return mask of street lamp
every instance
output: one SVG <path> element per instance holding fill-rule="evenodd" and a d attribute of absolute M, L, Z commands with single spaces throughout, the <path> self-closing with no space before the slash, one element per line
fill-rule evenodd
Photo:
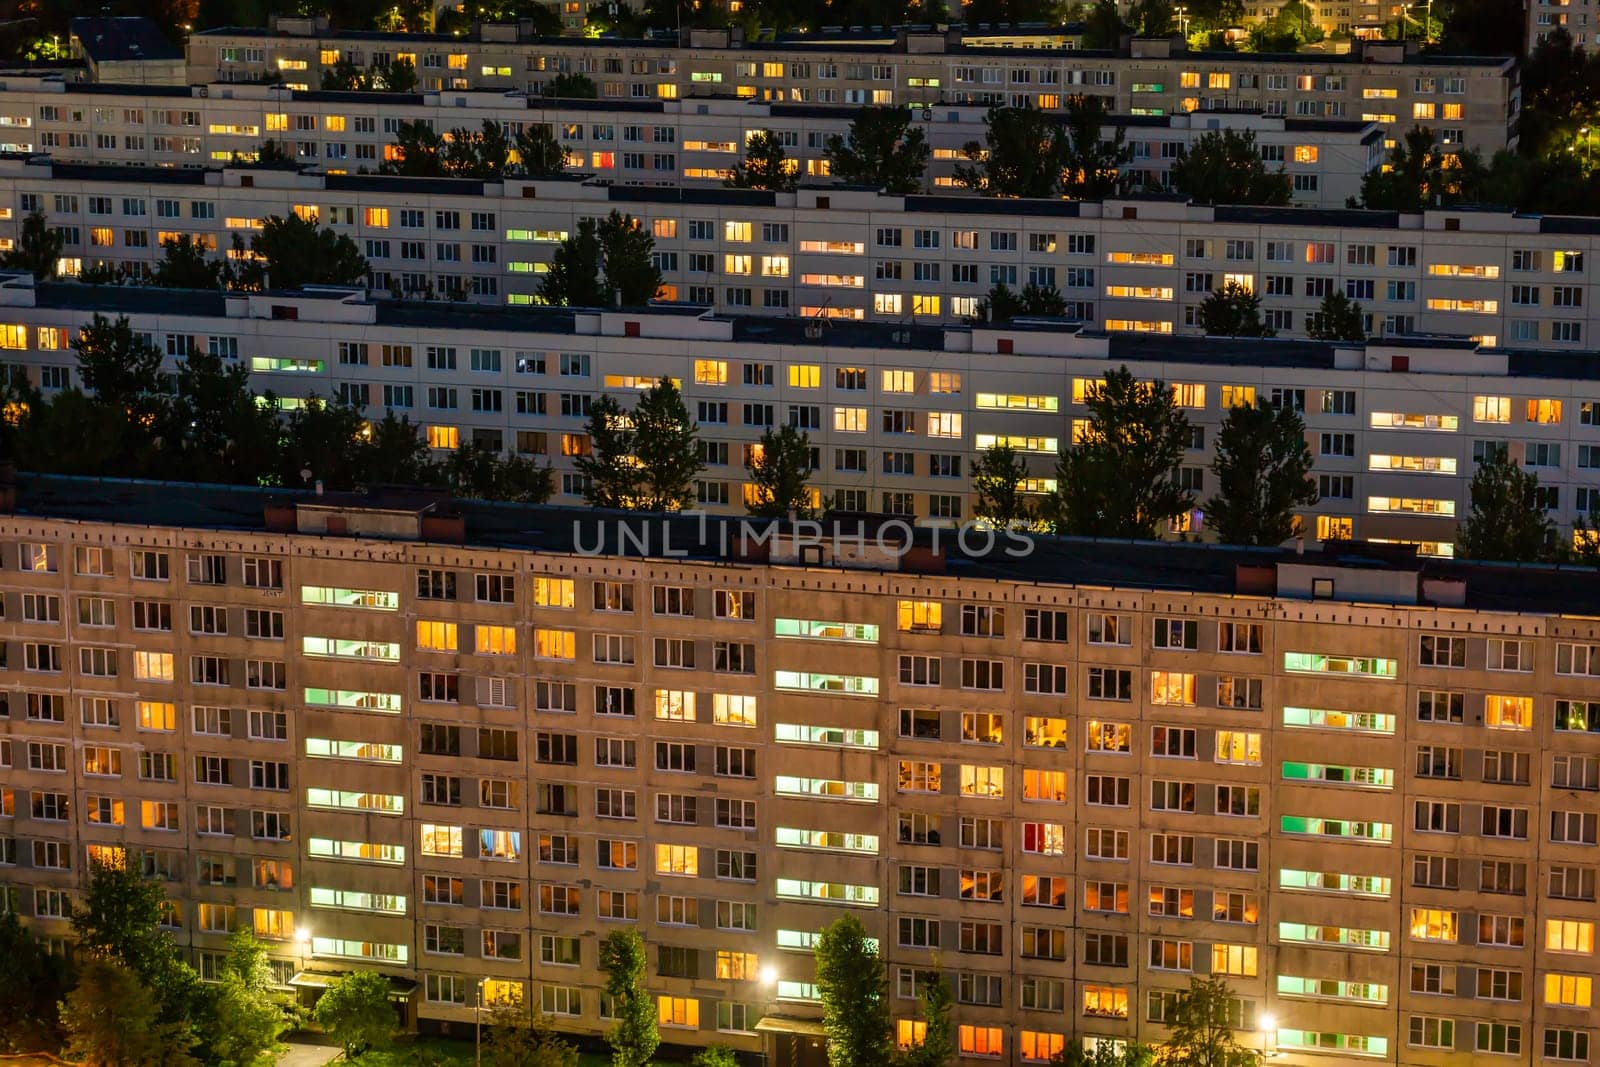
<path fill-rule="evenodd" d="M 1185 5 L 1178 5 L 1174 8 L 1174 12 L 1179 23 L 1180 31 L 1180 35 L 1186 37 L 1186 26 L 1188 20 L 1185 13 L 1187 9 Z"/>
<path fill-rule="evenodd" d="M 475 1030 L 474 1040 L 475 1050 L 475 1067 L 481 1067 L 482 1063 L 481 1052 L 481 1013 L 483 998 L 483 990 L 485 978 L 481 977 L 476 981 L 474 1014 Z"/>
<path fill-rule="evenodd" d="M 1402 4 L 1401 8 L 1400 31 L 1400 39 L 1402 43 L 1405 42 L 1408 28 L 1410 4 Z"/>
<path fill-rule="evenodd" d="M 1264 1058 L 1276 1058 L 1279 1054 L 1277 1044 L 1277 1018 L 1270 1013 L 1264 1013 L 1258 1016 L 1258 1029 L 1262 1036 L 1262 1053 Z"/>
<path fill-rule="evenodd" d="M 1589 141 L 1590 127 L 1584 126 L 1579 129 L 1578 133 L 1583 139 L 1583 148 L 1585 168 L 1587 169 L 1589 164 L 1590 140 Z"/>

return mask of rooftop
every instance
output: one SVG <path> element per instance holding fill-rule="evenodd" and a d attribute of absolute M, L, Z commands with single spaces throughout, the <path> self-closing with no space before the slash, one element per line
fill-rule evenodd
<path fill-rule="evenodd" d="M 945 572 L 955 577 L 1048 585 L 1081 585 L 1230 595 L 1240 591 L 1239 568 L 1271 568 L 1275 565 L 1346 566 L 1393 572 L 1397 592 L 1420 573 L 1426 581 L 1465 582 L 1467 608 L 1551 615 L 1592 615 L 1600 601 L 1600 573 L 1588 568 L 1535 565 L 1500 565 L 1406 559 L 1394 550 L 1332 544 L 1319 553 L 1167 542 L 1108 541 L 1047 536 L 1029 537 L 1027 554 L 1003 537 L 989 550 L 972 536 L 964 549 L 949 531 L 920 530 L 915 534 L 919 548 L 937 545 L 946 552 Z M 376 508 L 415 507 L 419 501 L 463 520 L 466 544 L 479 547 L 567 554 L 601 544 L 607 554 L 666 559 L 742 565 L 722 547 L 737 543 L 742 518 L 623 515 L 591 509 L 441 500 L 429 494 L 379 493 L 366 505 Z M 164 528 L 267 532 L 266 506 L 295 504 L 361 508 L 362 498 L 346 494 L 319 496 L 309 491 L 25 474 L 18 477 L 17 514 L 43 518 Z M 640 542 L 620 544 L 615 532 L 619 521 L 649 535 Z"/>
<path fill-rule="evenodd" d="M 143 17 L 97 17 L 74 17 L 70 24 L 70 33 L 87 55 L 96 62 L 154 61 L 172 61 L 184 59 L 184 51 L 166 39 L 155 22 Z"/>

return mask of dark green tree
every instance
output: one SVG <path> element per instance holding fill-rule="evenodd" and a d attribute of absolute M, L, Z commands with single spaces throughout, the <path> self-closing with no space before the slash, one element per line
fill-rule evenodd
<path fill-rule="evenodd" d="M 1128 538 L 1153 538 L 1160 524 L 1190 510 L 1194 500 L 1174 482 L 1173 474 L 1190 442 L 1190 423 L 1174 401 L 1171 389 L 1160 380 L 1140 381 L 1124 366 L 1109 372 L 1084 398 L 1090 416 L 1079 439 L 1061 452 L 1056 469 L 1057 491 L 1050 503 L 1050 518 L 1058 534 Z"/>
<path fill-rule="evenodd" d="M 1084 49 L 1113 50 L 1120 48 L 1123 36 L 1131 31 L 1122 17 L 1116 0 L 1095 0 L 1084 21 Z"/>
<path fill-rule="evenodd" d="M 813 471 L 809 435 L 786 424 L 775 430 L 770 428 L 763 432 L 755 451 L 747 466 L 754 489 L 754 497 L 747 505 L 748 514 L 769 518 L 782 518 L 792 513 L 803 518 L 810 514 L 812 492 L 808 484 Z"/>
<path fill-rule="evenodd" d="M 953 999 L 949 982 L 941 972 L 926 977 L 918 986 L 918 1007 L 925 1029 L 921 1042 L 903 1051 L 896 1061 L 898 1067 L 944 1067 L 955 1058 L 958 1050 L 951 1016 Z"/>
<path fill-rule="evenodd" d="M 1169 1036 L 1162 1049 L 1161 1062 L 1165 1067 L 1260 1067 L 1262 1054 L 1237 1043 L 1231 1022 L 1233 994 L 1225 980 L 1192 978 L 1188 990 L 1180 994 L 1168 1018 Z"/>
<path fill-rule="evenodd" d="M 1532 45 L 1520 66 L 1522 107 L 1518 122 L 1518 150 L 1529 157 L 1549 157 L 1570 141 L 1580 127 L 1594 128 L 1600 118 L 1600 62 L 1586 46 L 1574 40 L 1567 28 L 1562 26 L 1553 29 Z M 1492 54 L 1501 54 L 1512 38 L 1502 38 Z"/>
<path fill-rule="evenodd" d="M 369 88 L 392 93 L 412 93 L 417 89 L 418 79 L 414 63 L 408 59 L 400 58 L 385 64 L 375 63 L 369 70 L 368 79 Z"/>
<path fill-rule="evenodd" d="M 1120 1048 L 1110 1042 L 1098 1043 L 1092 1052 L 1086 1050 L 1082 1039 L 1074 1037 L 1067 1042 L 1062 1051 L 1052 1058 L 1051 1063 L 1060 1067 L 1155 1067 L 1157 1050 L 1137 1042 L 1130 1042 Z"/>
<path fill-rule="evenodd" d="M 567 147 L 556 139 L 549 125 L 544 123 L 530 123 L 516 136 L 515 149 L 518 160 L 518 168 L 523 176 L 531 178 L 548 178 L 560 176 L 567 166 Z"/>
<path fill-rule="evenodd" d="M 369 266 L 351 239 L 317 223 L 292 214 L 286 217 L 271 216 L 249 242 L 254 258 L 245 263 L 240 279 L 243 288 L 291 290 L 314 284 L 331 285 L 365 285 Z"/>
<path fill-rule="evenodd" d="M 370 424 L 370 431 L 365 437 L 366 447 L 357 449 L 361 470 L 356 485 L 406 485 L 427 484 L 433 477 L 426 444 L 417 425 L 410 422 L 409 417 L 387 410 L 383 418 Z M 343 404 L 340 409 L 351 411 L 358 420 L 360 411 Z"/>
<path fill-rule="evenodd" d="M 1419 125 L 1406 132 L 1401 142 L 1392 149 L 1386 167 L 1374 169 L 1362 177 L 1361 206 L 1371 209 L 1417 212 L 1427 207 L 1450 206 L 1463 200 L 1472 200 L 1486 179 L 1486 170 L 1474 152 L 1446 153 L 1437 148 L 1432 130 Z"/>
<path fill-rule="evenodd" d="M 691 1067 L 740 1067 L 739 1057 L 731 1047 L 721 1044 L 713 1044 L 697 1052 L 690 1062 Z"/>
<path fill-rule="evenodd" d="M 1269 171 L 1256 145 L 1254 131 L 1208 131 L 1186 149 L 1181 149 L 1169 172 L 1169 179 L 1173 188 L 1197 202 L 1210 204 L 1287 205 L 1293 192 L 1291 180 L 1281 167 L 1275 171 Z"/>
<path fill-rule="evenodd" d="M 611 1002 L 615 1024 L 605 1037 L 613 1050 L 613 1067 L 647 1067 L 660 1043 L 654 1000 L 647 989 L 645 980 L 647 965 L 645 944 L 638 932 L 630 928 L 619 928 L 608 934 L 601 942 L 599 955 L 600 965 L 606 976 L 605 991 Z"/>
<path fill-rule="evenodd" d="M 1263 323 L 1260 313 L 1260 297 L 1252 290 L 1237 282 L 1227 281 L 1223 287 L 1213 291 L 1199 305 L 1200 323 L 1207 336 L 1259 338 L 1274 336 L 1274 331 Z"/>
<path fill-rule="evenodd" d="M 224 263 L 209 256 L 206 246 L 187 233 L 162 241 L 163 257 L 153 268 L 150 280 L 154 286 L 167 288 L 208 289 L 214 290 L 222 288 Z"/>
<path fill-rule="evenodd" d="M 1456 540 L 1457 555 L 1467 559 L 1518 562 L 1541 561 L 1551 556 L 1555 527 L 1544 506 L 1538 475 L 1513 462 L 1502 448 L 1479 461 L 1470 486 L 1470 513 L 1459 525 Z"/>
<path fill-rule="evenodd" d="M 60 1005 L 60 1016 L 68 1035 L 67 1052 L 87 1063 L 119 1067 L 196 1067 L 198 1061 L 189 1054 L 194 1042 L 185 1024 L 165 1019 L 151 990 L 129 966 L 113 958 L 93 957 L 81 964 L 78 984 Z"/>
<path fill-rule="evenodd" d="M 161 883 L 144 879 L 126 858 L 113 862 L 92 861 L 81 905 L 75 908 L 70 920 L 81 957 L 105 961 L 124 967 L 152 993 L 163 1022 L 205 1029 L 210 1022 L 209 995 L 193 969 L 183 961 L 172 938 L 161 928 L 167 901 Z M 87 977 L 80 975 L 80 989 Z"/>
<path fill-rule="evenodd" d="M 1177 32 L 1178 26 L 1174 13 L 1173 5 L 1167 0 L 1136 0 L 1129 8 L 1129 19 L 1137 35 L 1145 37 L 1164 37 Z"/>
<path fill-rule="evenodd" d="M 1318 493 L 1311 477 L 1312 455 L 1305 439 L 1305 424 L 1299 413 L 1286 403 L 1275 409 L 1260 398 L 1254 407 L 1239 404 L 1230 409 L 1217 436 L 1215 453 L 1211 466 L 1217 482 L 1217 494 L 1203 504 L 1207 523 L 1222 543 L 1240 545 L 1280 545 L 1293 535 L 1298 524 L 1293 509 L 1317 503 Z"/>
<path fill-rule="evenodd" d="M 637 221 L 614 210 L 599 224 L 597 235 L 603 260 L 605 306 L 642 307 L 654 298 L 661 286 L 661 273 L 652 260 L 654 239 Z"/>
<path fill-rule="evenodd" d="M 606 289 L 602 276 L 603 267 L 602 250 L 597 227 L 592 218 L 579 219 L 577 231 L 561 242 L 555 251 L 548 270 L 540 284 L 539 297 L 545 304 L 578 307 L 607 307 Z"/>
<path fill-rule="evenodd" d="M 259 943 L 249 929 L 241 928 L 230 934 L 228 954 L 222 966 L 217 987 L 216 1025 L 207 1040 L 210 1049 L 227 1061 L 248 1067 L 272 1046 L 286 1024 L 284 1012 L 272 997 L 273 978 L 265 947 Z"/>
<path fill-rule="evenodd" d="M 870 186 L 899 196 L 922 190 L 923 176 L 932 152 L 923 131 L 911 125 L 911 112 L 902 106 L 863 107 L 853 119 L 847 136 L 831 135 L 827 138 L 824 151 L 833 176 L 846 183 Z"/>
<path fill-rule="evenodd" d="M 387 978 L 373 971 L 364 970 L 347 973 L 329 986 L 317 1002 L 312 1014 L 315 1020 L 343 1050 L 346 1060 L 369 1049 L 383 1049 L 391 1044 L 398 1025 L 397 1015 L 390 1001 L 391 986 Z"/>
<path fill-rule="evenodd" d="M 1054 287 L 1043 287 L 1031 282 L 1018 293 L 1003 284 L 993 286 L 975 308 L 975 318 L 978 322 L 997 323 L 1009 321 L 1020 316 L 1064 317 L 1067 311 L 1065 297 Z"/>
<path fill-rule="evenodd" d="M 495 1067 L 578 1067 L 579 1055 L 576 1047 L 559 1036 L 537 1005 L 531 1004 L 503 1004 L 495 1008 L 490 1018 L 488 1031 L 482 1039 L 487 1060 Z"/>
<path fill-rule="evenodd" d="M 46 280 L 55 276 L 64 241 L 60 233 L 49 226 L 43 213 L 33 211 L 23 221 L 21 232 L 14 248 L 0 256 L 0 265 L 9 270 L 31 272 L 36 280 Z"/>
<path fill-rule="evenodd" d="M 856 915 L 844 914 L 822 930 L 815 946 L 817 992 L 823 1007 L 823 1022 L 829 1067 L 882 1067 L 890 1061 L 890 1023 L 885 966 L 877 948 Z"/>
<path fill-rule="evenodd" d="M 1021 482 L 1029 475 L 1026 460 L 1009 444 L 996 444 L 989 447 L 978 459 L 973 468 L 973 491 L 977 499 L 974 506 L 974 517 L 979 521 L 997 528 L 1030 527 L 1037 519 L 1036 507 L 1022 490 Z"/>
<path fill-rule="evenodd" d="M 542 503 L 548 500 L 553 491 L 553 471 L 548 465 L 540 464 L 521 456 L 504 456 L 495 448 L 476 442 L 468 442 L 451 452 L 443 468 L 444 479 L 453 495 L 466 498 L 528 503 Z"/>
<path fill-rule="evenodd" d="M 1366 340 L 1363 309 L 1360 304 L 1349 299 L 1344 293 L 1333 291 L 1323 298 L 1317 312 L 1313 313 L 1308 324 L 1308 333 L 1311 338 L 1326 341 L 1361 342 Z"/>
<path fill-rule="evenodd" d="M 1133 146 L 1126 143 L 1124 128 L 1116 127 L 1108 139 L 1103 132 L 1110 113 L 1110 97 L 1076 94 L 1066 100 L 1065 130 L 1068 147 L 1062 184 L 1064 195 L 1074 199 L 1103 199 L 1114 194 L 1122 182 L 1121 169 L 1132 160 Z"/>
<path fill-rule="evenodd" d="M 598 88 L 592 80 L 583 74 L 576 74 L 560 73 L 546 85 L 544 95 L 549 97 L 571 99 L 598 99 Z"/>
<path fill-rule="evenodd" d="M 426 120 L 401 121 L 395 133 L 395 145 L 397 159 L 384 161 L 380 168 L 380 172 L 415 177 L 439 177 L 445 175 L 444 146 L 443 139 Z"/>
<path fill-rule="evenodd" d="M 320 88 L 325 91 L 354 91 L 363 87 L 363 72 L 347 54 L 343 54 L 332 67 L 324 68 L 321 74 Z"/>
<path fill-rule="evenodd" d="M 763 129 L 752 132 L 746 141 L 744 158 L 724 182 L 726 187 L 784 191 L 792 191 L 798 183 L 798 170 L 795 162 L 789 158 L 779 138 L 770 130 Z"/>
<path fill-rule="evenodd" d="M 628 415 L 608 393 L 593 402 L 587 424 L 589 453 L 575 458 L 575 465 L 586 480 L 585 497 L 590 506 L 606 508 L 633 508 L 639 499 L 642 475 L 634 458 L 635 430 Z"/>
<path fill-rule="evenodd" d="M 1031 107 L 993 107 L 985 115 L 985 144 L 971 141 L 961 150 L 970 164 L 958 164 L 953 172 L 956 183 L 989 196 L 1039 198 L 1056 196 L 1060 190 L 1070 146 L 1066 133 L 1054 119 Z"/>
<path fill-rule="evenodd" d="M 650 511 L 675 511 L 692 506 L 695 498 L 694 480 L 703 468 L 697 441 L 698 427 L 693 421 L 677 386 L 670 377 L 664 377 L 642 393 L 632 413 L 634 461 L 639 472 L 638 508 Z"/>
<path fill-rule="evenodd" d="M 213 353 L 195 348 L 178 366 L 176 394 L 169 403 L 170 418 L 163 434 L 165 450 L 177 453 L 187 479 L 237 484 L 259 484 L 275 471 L 280 431 L 276 408 L 269 397 L 264 404 L 249 387 L 249 369 L 243 362 L 228 362 Z"/>
<path fill-rule="evenodd" d="M 269 138 L 262 141 L 255 154 L 254 161 L 257 165 L 284 167 L 293 165 L 293 160 L 283 142 Z"/>
<path fill-rule="evenodd" d="M 284 486 L 307 487 L 320 480 L 326 488 L 345 489 L 382 482 L 416 484 L 416 478 L 402 477 L 368 480 L 370 446 L 364 439 L 365 421 L 361 409 L 341 400 L 312 396 L 299 408 L 289 412 L 282 422 L 279 447 L 276 453 L 276 481 Z M 413 440 L 416 440 L 415 428 L 411 427 Z"/>
<path fill-rule="evenodd" d="M 490 181 L 497 181 L 504 177 L 509 165 L 513 144 L 502 125 L 494 120 L 483 119 L 480 129 L 454 128 L 443 142 L 443 163 L 446 174 L 453 177 Z"/>
<path fill-rule="evenodd" d="M 168 403 L 162 372 L 163 358 L 161 351 L 133 330 L 126 315 L 111 321 L 96 313 L 71 342 L 78 361 L 80 379 L 98 402 L 123 412 L 136 424 L 152 425 L 158 422 Z"/>
<path fill-rule="evenodd" d="M 39 1051 L 60 1048 L 62 1040 L 58 1002 L 71 986 L 70 968 L 65 957 L 53 954 L 19 921 L 14 911 L 2 911 L 0 915 L 0 1051 L 11 1052 Z"/>

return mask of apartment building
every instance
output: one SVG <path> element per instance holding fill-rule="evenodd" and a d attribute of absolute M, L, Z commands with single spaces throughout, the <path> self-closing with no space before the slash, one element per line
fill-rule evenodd
<path fill-rule="evenodd" d="M 357 966 L 387 973 L 419 1026 L 470 1026 L 478 999 L 534 998 L 562 1029 L 594 1035 L 607 1027 L 596 945 L 618 923 L 641 930 L 663 1035 L 683 1046 L 722 1042 L 796 1064 L 786 1034 L 815 1032 L 815 933 L 846 911 L 866 922 L 886 956 L 897 1037 L 914 1038 L 915 987 L 936 966 L 951 979 L 962 1061 L 1043 1062 L 1070 1040 L 1161 1039 L 1174 998 L 1195 974 L 1227 979 L 1242 1041 L 1292 1063 L 1589 1063 L 1593 1022 L 1597 745 L 1600 587 L 1592 574 L 1423 564 L 1370 546 L 1313 554 L 1041 541 L 1027 557 L 865 527 L 821 543 L 681 520 L 638 522 L 627 537 L 580 511 L 26 478 L 0 527 L 7 661 L 0 732 L 0 900 L 52 941 L 70 937 L 64 915 L 93 859 L 136 861 L 175 901 L 167 929 L 209 976 L 238 925 L 268 940 L 280 982 L 312 990 Z"/>
<path fill-rule="evenodd" d="M 1540 476 L 1544 502 L 1563 531 L 1600 513 L 1600 378 L 1592 356 L 1509 352 L 1438 338 L 1351 345 L 1157 338 L 1090 331 L 1060 323 L 1019 323 L 1007 327 L 930 329 L 704 315 L 689 307 L 613 312 L 479 310 L 456 305 L 374 302 L 348 290 L 232 296 L 32 283 L 12 275 L 0 287 L 0 354 L 47 393 L 81 383 L 70 341 L 94 315 L 123 316 L 175 365 L 193 348 L 248 366 L 257 391 L 271 390 L 291 409 L 310 395 L 343 397 L 379 419 L 387 409 L 410 416 L 437 450 L 474 442 L 538 458 L 554 466 L 557 501 L 581 503 L 584 485 L 574 459 L 587 451 L 586 421 L 594 399 L 609 394 L 623 403 L 664 376 L 679 382 L 700 436 L 699 502 L 710 513 L 743 513 L 748 488 L 747 459 L 767 428 L 788 423 L 808 434 L 814 453 L 813 487 L 841 507 L 905 515 L 945 526 L 973 517 L 972 464 L 993 443 L 1009 443 L 1030 462 L 1029 493 L 1052 491 L 1056 455 L 1088 415 L 1084 397 L 1110 366 L 1169 383 L 1195 432 L 1176 476 L 1202 503 L 1217 487 L 1209 470 L 1219 428 L 1231 406 L 1261 399 L 1303 412 L 1321 500 L 1301 514 L 1308 536 L 1406 542 L 1431 555 L 1451 555 L 1477 458 L 1502 449 Z M 1203 534 L 1203 509 L 1176 526 Z"/>
<path fill-rule="evenodd" d="M 1526 39 L 1529 49 L 1558 29 L 1564 27 L 1574 42 L 1592 49 L 1596 46 L 1594 17 L 1590 0 L 1530 0 L 1525 9 L 1527 22 Z"/>
<path fill-rule="evenodd" d="M 6 77 L 0 87 L 0 152 L 45 154 L 56 160 L 176 167 L 215 166 L 255 160 L 264 141 L 274 141 L 301 166 L 335 174 L 371 172 L 394 156 L 396 134 L 402 122 L 422 122 L 441 132 L 495 122 L 513 135 L 536 123 L 546 126 L 569 147 L 573 169 L 624 184 L 719 187 L 741 159 L 747 138 L 758 130 L 772 130 L 804 176 L 818 181 L 829 174 L 824 149 L 830 135 L 846 136 L 857 109 L 846 105 L 776 103 L 723 97 L 676 100 L 578 100 L 489 91 L 391 93 L 300 91 L 277 85 L 228 83 L 147 90 L 51 77 Z M 1215 129 L 1253 132 L 1263 156 L 1289 173 L 1296 205 L 1338 207 L 1360 194 L 1362 178 L 1386 158 L 1384 135 L 1374 122 L 1301 118 L 1219 110 L 1192 114 L 1111 116 L 1104 134 L 1123 133 L 1134 152 L 1125 174 L 1131 188 L 1165 187 L 1171 163 L 1196 140 Z M 970 104 L 909 112 L 934 152 L 925 176 L 927 191 L 955 191 L 954 172 L 968 143 L 984 143 L 986 108 Z"/>
<path fill-rule="evenodd" d="M 663 296 L 733 313 L 935 325 L 966 321 L 993 284 L 1055 286 L 1066 297 L 1069 317 L 1119 332 L 1197 335 L 1199 304 L 1229 280 L 1261 293 L 1263 319 L 1282 337 L 1305 337 L 1325 296 L 1340 291 L 1363 306 L 1374 335 L 1450 334 L 1526 348 L 1579 351 L 1596 335 L 1585 263 L 1597 234 L 1591 219 L 1516 215 L 1494 210 L 1446 209 L 1415 215 L 1350 210 L 1205 206 L 1161 196 L 1116 198 L 1101 202 L 883 195 L 863 189 L 805 185 L 796 192 L 623 186 L 579 177 L 493 182 L 301 173 L 287 168 L 235 166 L 215 170 L 153 169 L 0 158 L 0 248 L 11 247 L 28 214 L 41 211 L 64 240 L 59 272 L 71 276 L 96 263 L 140 274 L 162 256 L 162 242 L 185 232 L 223 253 L 273 215 L 312 217 L 352 239 L 371 265 L 370 285 L 379 290 L 456 295 L 470 301 L 526 306 L 534 302 L 555 249 L 580 223 L 618 210 L 652 233 Z"/>
<path fill-rule="evenodd" d="M 188 52 L 190 82 L 280 80 L 293 88 L 317 88 L 321 72 L 346 57 L 360 65 L 406 58 L 416 64 L 423 90 L 519 90 L 538 93 L 559 73 L 584 74 L 594 81 L 602 99 L 665 100 L 714 95 L 796 103 L 933 107 L 951 103 L 1013 105 L 1060 111 L 1068 95 L 1084 93 L 1106 96 L 1114 113 L 1161 115 L 1206 109 L 1261 109 L 1269 114 L 1376 122 L 1392 137 L 1419 123 L 1435 131 L 1442 145 L 1475 147 L 1488 154 L 1514 143 L 1519 98 L 1512 57 L 1422 57 L 1398 42 L 1359 41 L 1349 53 L 1264 54 L 1232 52 L 1188 53 L 1181 39 L 1135 39 L 1120 52 L 989 43 L 952 34 L 901 30 L 894 38 L 833 40 L 824 36 L 748 43 L 725 31 L 689 31 L 681 41 L 570 38 L 518 40 L 514 26 L 483 26 L 479 38 L 332 32 L 308 20 L 278 19 L 272 28 L 227 28 L 194 34 Z"/>

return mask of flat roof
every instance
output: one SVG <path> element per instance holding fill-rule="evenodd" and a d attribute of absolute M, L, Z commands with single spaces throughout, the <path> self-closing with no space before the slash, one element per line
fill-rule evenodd
<path fill-rule="evenodd" d="M 97 62 L 122 61 L 163 61 L 184 60 L 184 52 L 166 38 L 153 20 L 142 17 L 120 17 L 90 16 L 73 18 L 69 25 L 70 33 L 89 57 Z"/>
<path fill-rule="evenodd" d="M 1025 556 L 1008 554 L 1008 540 L 999 538 L 994 549 L 985 551 L 977 538 L 969 538 L 969 553 L 947 531 L 939 543 L 948 549 L 946 573 L 951 577 L 1048 585 L 1080 585 L 1229 595 L 1236 592 L 1236 567 L 1289 563 L 1338 565 L 1337 555 L 1180 542 L 1118 541 L 1037 535 L 1026 538 L 1033 549 Z M 466 546 L 570 554 L 582 546 L 603 545 L 610 555 L 749 566 L 726 555 L 722 546 L 733 542 L 743 519 L 682 514 L 668 516 L 610 512 L 598 509 L 456 500 L 444 507 L 465 520 Z M 266 533 L 265 508 L 269 502 L 317 504 L 320 498 L 311 491 L 30 474 L 18 475 L 17 515 L 133 526 Z M 1429 578 L 1465 580 L 1468 608 L 1541 614 L 1593 614 L 1600 603 L 1600 572 L 1578 566 L 1486 564 L 1428 559 L 1399 563 L 1361 560 L 1405 574 L 1416 568 Z M 615 528 L 624 521 L 649 531 L 646 550 L 620 542 Z M 936 534 L 924 528 L 916 533 L 919 544 L 928 544 Z"/>

